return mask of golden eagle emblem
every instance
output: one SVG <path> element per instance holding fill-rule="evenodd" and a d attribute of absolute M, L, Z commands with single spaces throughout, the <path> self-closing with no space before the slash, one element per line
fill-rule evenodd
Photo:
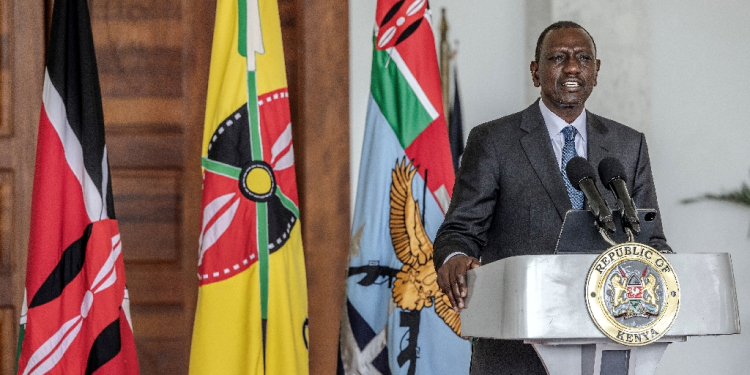
<path fill-rule="evenodd" d="M 395 304 L 402 309 L 412 311 L 435 305 L 435 311 L 456 334 L 460 336 L 461 331 L 459 314 L 454 311 L 447 297 L 440 289 L 437 283 L 437 276 L 433 261 L 433 244 L 426 233 L 421 219 L 419 207 L 412 194 L 412 182 L 417 169 L 413 167 L 412 162 L 406 163 L 406 157 L 400 163 L 397 161 L 392 173 L 392 181 L 390 193 L 390 232 L 396 255 L 404 264 L 397 274 L 392 293 Z"/>

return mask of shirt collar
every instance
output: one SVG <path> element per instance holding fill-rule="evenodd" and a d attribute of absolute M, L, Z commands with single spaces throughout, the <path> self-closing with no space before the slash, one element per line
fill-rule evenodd
<path fill-rule="evenodd" d="M 581 135 L 584 145 L 587 140 L 586 123 L 587 117 L 585 108 L 577 118 L 573 122 L 569 124 L 546 107 L 546 106 L 540 98 L 539 103 L 540 109 L 548 131 L 551 138 L 557 137 L 565 127 L 572 125 L 578 132 Z"/>

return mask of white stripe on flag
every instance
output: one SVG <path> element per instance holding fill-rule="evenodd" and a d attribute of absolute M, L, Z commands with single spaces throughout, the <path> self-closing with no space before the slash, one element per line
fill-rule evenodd
<path fill-rule="evenodd" d="M 256 53 L 263 54 L 265 53 L 260 19 L 260 13 L 258 0 L 248 0 L 246 3 L 246 36 L 247 68 L 248 71 L 256 71 Z"/>
<path fill-rule="evenodd" d="M 127 288 L 125 286 L 124 291 L 124 295 L 123 300 L 121 305 L 123 310 L 126 317 L 126 319 L 130 327 L 131 331 L 133 331 L 133 327 L 132 320 L 130 312 L 129 299 L 129 293 Z"/>
<path fill-rule="evenodd" d="M 278 138 L 273 145 L 271 149 L 272 157 L 270 164 L 274 163 L 279 155 L 292 141 L 292 132 L 291 121 L 282 133 Z"/>
<path fill-rule="evenodd" d="M 201 235 L 199 239 L 199 261 L 198 263 L 199 267 L 202 263 L 203 247 L 204 238 L 208 224 L 223 206 L 236 195 L 234 193 L 230 193 L 219 197 L 215 199 L 211 202 L 204 208 L 203 215 L 203 220 L 202 224 Z"/>
<path fill-rule="evenodd" d="M 69 334 L 72 327 L 80 322 L 81 318 L 80 315 L 63 324 L 61 328 L 41 346 L 37 350 L 30 358 L 22 375 L 28 375 L 30 371 L 39 365 L 63 340 L 66 335 Z M 50 361 L 46 361 L 36 370 L 38 370 L 44 366 L 45 372 L 52 368 L 60 359 L 61 355 L 60 357 L 53 361 L 52 366 L 48 367 L 43 365 L 49 365 Z M 75 333 L 77 336 L 77 330 Z M 39 371 L 35 371 L 36 374 Z"/>
<path fill-rule="evenodd" d="M 402 74 L 407 81 L 422 105 L 434 121 L 439 115 L 437 111 L 423 90 L 396 48 L 392 47 L 388 48 L 388 52 Z"/>
<path fill-rule="evenodd" d="M 110 286 L 113 285 L 117 278 L 115 264 L 122 250 L 119 234 L 112 238 L 113 247 L 109 257 L 102 268 L 100 270 L 91 288 L 96 293 L 106 289 Z M 107 274 L 111 275 L 103 283 L 99 284 Z"/>
<path fill-rule="evenodd" d="M 278 159 L 275 165 L 273 165 L 273 170 L 278 171 L 283 170 L 290 167 L 294 165 L 294 157 L 293 146 L 290 146 L 287 151 L 282 157 Z"/>
<path fill-rule="evenodd" d="M 35 369 L 31 375 L 42 375 L 47 373 L 54 368 L 54 367 L 61 359 L 72 343 L 76 338 L 82 327 L 83 321 L 79 320 L 70 333 L 66 335 L 55 351 L 50 355 L 48 359 Z"/>
<path fill-rule="evenodd" d="M 24 289 L 24 296 L 21 314 L 20 321 L 20 325 L 25 325 L 27 322 L 27 315 L 28 311 L 27 302 L 27 292 L 25 287 Z"/>
<path fill-rule="evenodd" d="M 214 222 L 212 226 L 203 232 L 199 257 L 199 267 L 202 263 L 202 260 L 205 253 L 210 247 L 214 245 L 227 229 L 230 225 L 236 213 L 239 206 L 240 199 L 236 199 L 228 209 Z M 204 216 L 209 216 L 208 220 L 204 219 L 204 226 L 218 212 L 219 208 L 226 206 L 221 202 L 229 195 L 225 195 L 216 199 L 208 205 L 204 211 Z M 235 194 L 231 194 L 232 198 Z"/>
<path fill-rule="evenodd" d="M 68 166 L 81 184 L 84 202 L 89 219 L 93 222 L 103 219 L 102 214 L 106 215 L 106 207 L 103 207 L 103 200 L 96 186 L 86 171 L 83 161 L 83 151 L 80 142 L 71 128 L 67 120 L 67 113 L 62 99 L 60 95 L 56 90 L 51 81 L 47 70 L 45 70 L 45 77 L 43 93 L 43 101 L 47 117 L 53 126 L 57 133 L 63 146 L 66 159 Z"/>
<path fill-rule="evenodd" d="M 103 154 L 101 164 L 102 171 L 101 194 L 101 203 L 102 201 L 100 216 L 100 220 L 104 219 L 108 217 L 107 209 L 108 209 L 106 202 L 107 202 L 108 186 L 109 178 L 108 155 L 108 151 L 105 143 L 103 150 Z"/>
<path fill-rule="evenodd" d="M 433 192 L 434 197 L 442 210 L 444 216 L 448 209 L 450 204 L 451 199 L 449 194 L 445 185 L 441 185 L 437 190 Z"/>

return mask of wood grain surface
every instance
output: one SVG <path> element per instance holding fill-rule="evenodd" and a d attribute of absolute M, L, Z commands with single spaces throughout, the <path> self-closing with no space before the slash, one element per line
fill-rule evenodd
<path fill-rule="evenodd" d="M 200 225 L 201 185 L 200 152 L 216 2 L 169 0 L 89 0 L 101 87 L 116 213 L 120 228 L 141 374 L 186 374 L 197 291 L 197 248 Z M 344 293 L 344 278 L 349 237 L 348 2 L 279 0 L 289 85 L 309 294 L 310 369 L 312 374 L 335 374 L 340 310 Z M 0 4 L 0 374 L 14 372 L 18 322 L 23 291 L 36 140 L 44 72 L 44 57 L 53 1 L 3 0 Z"/>

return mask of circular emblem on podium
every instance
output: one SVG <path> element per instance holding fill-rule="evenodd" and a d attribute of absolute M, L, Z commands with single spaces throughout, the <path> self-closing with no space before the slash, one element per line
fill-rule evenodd
<path fill-rule="evenodd" d="M 679 309 L 680 292 L 677 277 L 670 263 L 659 251 L 641 243 L 624 243 L 612 247 L 602 253 L 591 266 L 586 282 L 586 300 L 589 314 L 600 331 L 617 343 L 629 346 L 642 346 L 658 340 L 671 328 Z"/>

